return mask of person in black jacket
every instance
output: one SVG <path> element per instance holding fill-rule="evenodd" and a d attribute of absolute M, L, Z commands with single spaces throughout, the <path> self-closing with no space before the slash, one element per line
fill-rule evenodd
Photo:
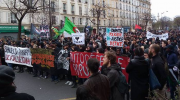
<path fill-rule="evenodd" d="M 16 91 L 16 87 L 13 82 L 15 78 L 15 74 L 12 68 L 9 67 L 4 65 L 1 65 L 0 68 L 0 100 L 34 100 L 36 99 L 32 96 L 28 94 L 24 93 L 17 93 Z"/>
<path fill-rule="evenodd" d="M 110 51 L 106 51 L 103 59 L 103 66 L 107 66 L 107 68 L 105 72 L 104 70 L 104 74 L 107 75 L 107 76 L 109 80 L 111 89 L 110 100 L 124 100 L 124 95 L 125 95 L 124 93 L 120 93 L 120 91 L 119 91 L 117 86 L 118 86 L 119 83 L 120 85 L 120 78 L 119 71 L 121 71 L 121 66 L 120 68 L 119 64 L 116 63 L 116 55 L 115 51 L 111 50 Z"/>
<path fill-rule="evenodd" d="M 150 65 L 159 82 L 161 85 L 161 87 L 155 91 L 159 94 L 161 94 L 161 96 L 164 96 L 165 94 L 165 86 L 164 86 L 166 83 L 167 77 L 165 69 L 165 64 L 163 60 L 162 59 L 159 54 L 160 50 L 160 46 L 156 44 L 152 44 L 149 49 L 149 57 L 151 60 L 151 65 Z"/>
<path fill-rule="evenodd" d="M 144 56 L 143 58 L 144 53 L 143 49 L 138 47 L 138 48 L 135 49 L 134 56 L 135 54 L 134 59 L 132 59 L 126 68 L 126 72 L 130 74 L 129 75 L 131 82 L 131 100 L 147 100 L 148 95 L 149 83 L 149 63 L 145 60 Z"/>

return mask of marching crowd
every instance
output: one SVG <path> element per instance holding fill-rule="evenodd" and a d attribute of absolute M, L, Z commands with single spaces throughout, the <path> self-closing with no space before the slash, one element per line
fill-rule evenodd
<path fill-rule="evenodd" d="M 91 75 L 88 79 L 79 78 L 71 75 L 71 70 L 65 70 L 61 68 L 62 64 L 57 62 L 58 59 L 55 55 L 55 61 L 54 63 L 55 67 L 48 70 L 42 68 L 40 64 L 33 64 L 33 67 L 27 67 L 27 71 L 33 74 L 33 77 L 42 77 L 47 78 L 50 76 L 53 82 L 57 83 L 61 80 L 67 80 L 66 84 L 72 86 L 73 89 L 77 87 L 76 96 L 77 94 L 76 100 L 125 100 L 125 96 L 127 93 L 126 88 L 128 87 L 128 92 L 130 89 L 131 100 L 147 100 L 151 97 L 157 97 L 157 100 L 165 100 L 169 99 L 167 96 L 168 89 L 170 93 L 170 99 L 175 100 L 178 95 L 177 91 L 178 81 L 175 79 L 178 79 L 178 70 L 180 67 L 179 54 L 180 56 L 180 31 L 172 30 L 168 32 L 170 37 L 166 40 L 159 40 L 159 38 L 154 38 L 146 39 L 146 32 L 132 32 L 124 33 L 124 43 L 123 47 L 108 47 L 106 43 L 105 34 L 91 34 L 90 36 L 86 36 L 85 45 L 77 45 L 73 44 L 71 38 L 65 38 L 61 36 L 57 39 L 50 39 L 46 40 L 38 39 L 23 38 L 19 41 L 15 41 L 8 39 L 6 40 L 0 39 L 0 53 L 2 66 L 0 68 L 0 100 L 34 100 L 32 96 L 25 94 L 16 94 L 14 84 L 12 84 L 15 77 L 14 73 L 12 69 L 16 70 L 18 66 L 18 73 L 23 73 L 26 66 L 13 64 L 5 62 L 4 52 L 3 45 L 9 45 L 18 47 L 37 48 L 52 49 L 56 52 L 52 53 L 57 56 L 56 51 L 64 50 L 64 55 L 66 59 L 70 60 L 70 52 L 89 52 L 104 53 L 103 64 L 100 72 L 99 70 L 100 62 L 96 59 L 92 58 L 87 61 L 87 66 L 89 71 Z M 116 56 L 126 56 L 130 58 L 129 63 L 125 70 L 129 74 L 128 85 L 122 80 L 125 77 L 122 73 L 121 65 L 116 62 Z M 150 79 L 151 75 L 150 70 L 152 71 L 154 76 L 158 80 L 155 82 L 151 82 Z M 29 99 L 11 99 L 21 95 Z M 157 34 L 162 34 L 165 32 L 152 31 L 152 33 Z M 153 87 L 151 87 L 152 84 L 156 84 L 158 83 L 160 84 Z M 8 68 L 3 65 L 8 65 Z M 154 94 L 159 94 L 158 96 Z M 10 93 L 15 92 L 12 94 Z"/>

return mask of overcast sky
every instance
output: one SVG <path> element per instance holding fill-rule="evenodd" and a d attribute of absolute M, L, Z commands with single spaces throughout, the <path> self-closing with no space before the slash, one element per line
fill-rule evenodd
<path fill-rule="evenodd" d="M 151 0 L 151 2 L 152 6 L 151 4 L 152 14 L 156 16 L 157 19 L 158 12 L 161 18 L 161 14 L 161 13 L 165 12 L 167 13 L 164 13 L 162 16 L 167 16 L 173 19 L 175 16 L 180 15 L 180 0 Z M 165 11 L 169 11 L 167 12 Z"/>

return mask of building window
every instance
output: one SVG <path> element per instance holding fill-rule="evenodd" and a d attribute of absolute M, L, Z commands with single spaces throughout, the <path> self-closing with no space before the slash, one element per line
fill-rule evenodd
<path fill-rule="evenodd" d="M 53 1 L 51 1 L 51 6 L 52 12 L 55 12 L 55 2 Z"/>
<path fill-rule="evenodd" d="M 52 24 L 56 24 L 56 16 L 52 16 Z"/>
<path fill-rule="evenodd" d="M 105 1 L 103 1 L 103 7 L 105 7 Z"/>
<path fill-rule="evenodd" d="M 74 13 L 74 5 L 71 5 L 71 11 L 74 16 L 75 11 Z"/>
<path fill-rule="evenodd" d="M 11 14 L 11 23 L 17 23 L 17 21 L 15 16 L 12 12 Z"/>
<path fill-rule="evenodd" d="M 66 13 L 66 3 L 63 3 L 63 13 L 67 14 Z"/>
<path fill-rule="evenodd" d="M 72 17 L 72 21 L 74 24 L 75 21 L 75 17 Z"/>
<path fill-rule="evenodd" d="M 92 5 L 94 5 L 94 0 L 92 0 Z"/>
<path fill-rule="evenodd" d="M 86 23 L 88 26 L 88 18 L 86 18 Z"/>
<path fill-rule="evenodd" d="M 82 15 L 82 7 L 79 7 L 79 15 Z"/>
<path fill-rule="evenodd" d="M 86 5 L 88 2 L 89 1 L 85 0 Z"/>
<path fill-rule="evenodd" d="M 104 19 L 106 16 L 105 11 L 104 9 L 103 13 Z"/>
<path fill-rule="evenodd" d="M 104 19 L 104 26 L 106 26 L 106 21 Z"/>
<path fill-rule="evenodd" d="M 79 18 L 79 22 L 81 26 L 82 23 L 82 18 Z"/>

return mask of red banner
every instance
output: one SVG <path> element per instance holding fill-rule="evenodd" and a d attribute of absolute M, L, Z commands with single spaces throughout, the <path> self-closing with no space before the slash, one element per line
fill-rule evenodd
<path fill-rule="evenodd" d="M 87 78 L 91 75 L 90 74 L 87 69 L 87 63 L 88 59 L 93 58 L 95 58 L 99 60 L 100 62 L 101 67 L 103 63 L 103 56 L 104 58 L 103 54 L 92 53 L 82 52 L 71 52 L 70 62 L 71 74 L 74 76 L 78 76 L 80 78 Z M 125 70 L 126 66 L 127 68 L 129 58 L 127 57 L 121 57 L 117 56 L 117 62 L 121 65 L 123 74 L 127 77 L 125 78 L 128 79 L 128 75 Z"/>

